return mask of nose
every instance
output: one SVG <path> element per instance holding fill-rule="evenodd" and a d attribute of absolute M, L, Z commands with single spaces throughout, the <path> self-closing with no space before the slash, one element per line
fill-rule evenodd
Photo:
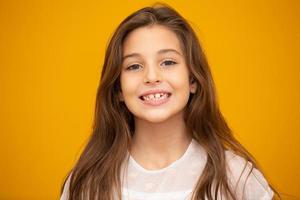
<path fill-rule="evenodd" d="M 154 65 L 150 66 L 148 66 L 146 71 L 145 74 L 144 79 L 144 83 L 150 84 L 153 83 L 157 83 L 161 82 L 162 78 L 162 77 L 159 67 L 158 67 Z"/>

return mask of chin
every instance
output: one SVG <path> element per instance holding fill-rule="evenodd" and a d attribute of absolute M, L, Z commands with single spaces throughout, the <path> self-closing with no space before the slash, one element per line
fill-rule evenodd
<path fill-rule="evenodd" d="M 170 118 L 169 116 L 155 115 L 157 116 L 145 117 L 141 117 L 140 120 L 151 123 L 161 123 L 168 120 Z"/>
<path fill-rule="evenodd" d="M 161 123 L 167 120 L 168 119 L 146 119 L 144 120 L 150 123 Z"/>

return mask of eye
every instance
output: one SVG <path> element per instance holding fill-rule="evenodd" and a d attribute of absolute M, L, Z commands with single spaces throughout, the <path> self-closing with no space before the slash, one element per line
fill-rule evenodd
<path fill-rule="evenodd" d="M 131 65 L 125 69 L 128 70 L 135 70 L 139 68 L 140 67 L 142 66 L 138 64 L 132 64 L 134 65 Z"/>
<path fill-rule="evenodd" d="M 174 61 L 170 60 L 166 60 L 161 64 L 164 65 L 173 65 L 178 64 Z"/>

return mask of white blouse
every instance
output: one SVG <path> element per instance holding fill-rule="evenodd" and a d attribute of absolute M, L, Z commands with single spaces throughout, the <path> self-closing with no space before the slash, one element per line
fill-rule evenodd
<path fill-rule="evenodd" d="M 124 165 L 122 173 L 123 180 L 122 185 L 122 200 L 190 200 L 193 189 L 205 166 L 207 157 L 205 151 L 196 140 L 193 139 L 184 154 L 178 159 L 165 168 L 157 170 L 148 170 L 139 165 L 130 155 L 129 159 L 128 166 Z M 243 173 L 242 172 L 246 163 L 246 160 L 230 151 L 225 152 L 227 163 L 228 177 L 230 184 L 234 189 L 237 184 L 237 195 L 238 199 L 253 200 L 271 200 L 274 194 L 264 177 L 258 170 L 254 168 L 248 178 L 245 185 L 246 179 L 250 171 L 251 163 L 247 162 L 247 166 Z M 67 188 L 69 183 L 67 182 L 60 200 L 67 200 Z M 239 182 L 237 181 L 242 173 L 242 175 Z M 243 192 L 243 187 L 245 184 L 244 193 Z M 220 198 L 220 194 L 218 194 L 218 199 Z"/>

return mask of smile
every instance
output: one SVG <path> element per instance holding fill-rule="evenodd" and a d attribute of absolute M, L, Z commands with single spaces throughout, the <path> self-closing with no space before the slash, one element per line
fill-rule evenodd
<path fill-rule="evenodd" d="M 151 94 L 143 96 L 140 96 L 140 98 L 144 104 L 152 106 L 158 106 L 165 103 L 169 100 L 169 98 L 171 95 L 171 93 L 154 93 L 156 94 Z"/>

